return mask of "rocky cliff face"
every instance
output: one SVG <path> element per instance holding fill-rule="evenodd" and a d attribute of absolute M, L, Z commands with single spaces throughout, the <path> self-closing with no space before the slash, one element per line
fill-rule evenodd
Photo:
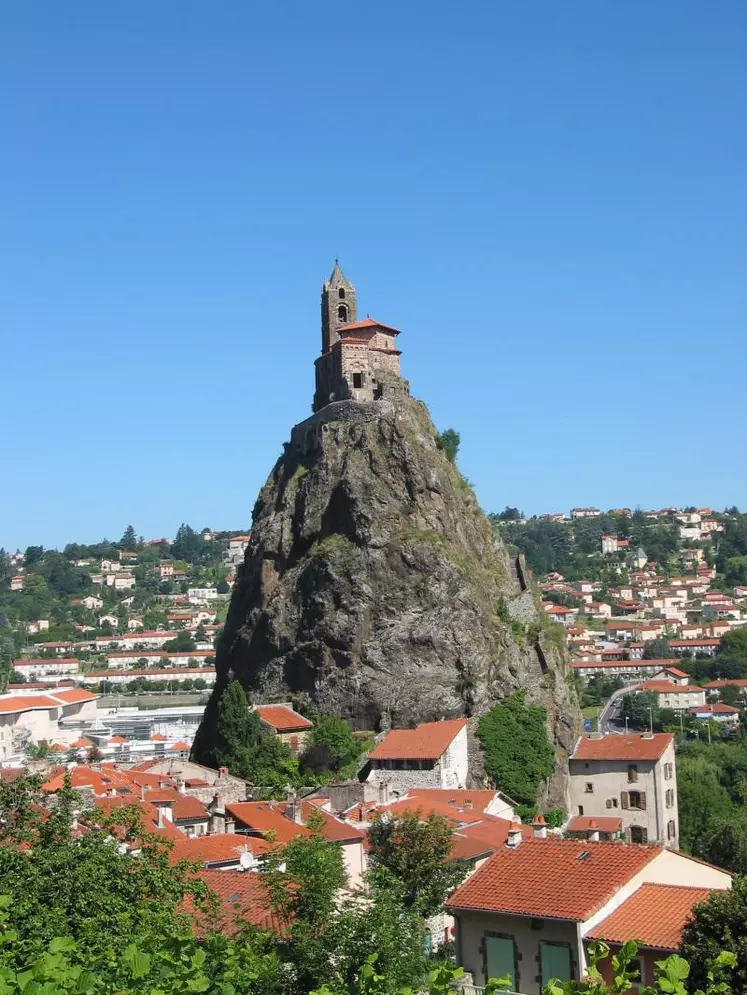
<path fill-rule="evenodd" d="M 568 683 L 569 668 L 561 630 L 546 623 L 521 562 L 510 557 L 479 508 L 471 488 L 436 445 L 436 434 L 424 404 L 409 398 L 396 404 L 335 402 L 294 429 L 291 440 L 260 493 L 254 509 L 251 543 L 239 572 L 217 661 L 219 680 L 214 699 L 229 676 L 238 677 L 253 700 L 306 696 L 322 710 L 342 714 L 358 728 L 379 729 L 463 714 L 478 716 L 496 700 L 523 688 L 529 701 L 547 708 L 549 732 L 557 748 L 558 768 L 545 803 L 563 803 L 566 783 L 565 760 L 578 732 L 579 710 Z M 198 757 L 214 735 L 215 699 L 194 744 Z"/>

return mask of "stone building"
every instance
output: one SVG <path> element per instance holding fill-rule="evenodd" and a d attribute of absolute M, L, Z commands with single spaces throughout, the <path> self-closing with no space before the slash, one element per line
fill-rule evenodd
<path fill-rule="evenodd" d="M 401 797 L 413 788 L 461 789 L 465 787 L 468 774 L 468 743 L 466 718 L 436 722 L 422 723 L 414 729 L 393 729 L 372 749 L 362 775 L 366 781 L 377 785 L 386 784 L 393 798 Z"/>
<path fill-rule="evenodd" d="M 679 845 L 679 835 L 676 766 L 673 734 L 640 734 L 601 735 L 581 736 L 570 759 L 571 811 L 572 816 L 619 821 L 614 831 L 634 843 L 659 843 L 676 850 Z"/>
<path fill-rule="evenodd" d="M 400 351 L 397 347 L 398 330 L 376 321 L 369 316 L 359 321 L 357 315 L 357 299 L 354 285 L 347 280 L 336 262 L 329 280 L 323 284 L 321 303 L 322 353 L 316 361 L 316 388 L 313 408 L 315 413 L 333 401 L 350 400 L 367 402 L 393 398 L 409 394 L 409 385 L 400 377 Z"/>

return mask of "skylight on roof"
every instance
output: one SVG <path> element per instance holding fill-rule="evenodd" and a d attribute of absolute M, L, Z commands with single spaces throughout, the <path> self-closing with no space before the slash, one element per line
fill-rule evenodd
<path fill-rule="evenodd" d="M 584 851 L 579 855 L 577 859 L 583 861 L 584 861 L 588 860 L 591 856 L 592 855 L 591 851 Z"/>

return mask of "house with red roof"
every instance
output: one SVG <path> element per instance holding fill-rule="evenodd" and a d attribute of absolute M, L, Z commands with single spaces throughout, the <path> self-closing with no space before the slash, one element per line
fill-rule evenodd
<path fill-rule="evenodd" d="M 510 977 L 510 989 L 530 995 L 538 995 L 551 978 L 580 981 L 587 967 L 587 941 L 603 932 L 619 937 L 621 930 L 612 918 L 644 885 L 675 886 L 684 882 L 703 892 L 730 888 L 731 874 L 666 847 L 551 838 L 539 827 L 538 834 L 528 839 L 517 833 L 446 899 L 446 909 L 454 916 L 457 962 L 479 987 L 490 978 Z M 644 893 L 636 911 L 642 916 L 630 937 L 667 940 L 659 915 L 664 897 L 649 904 L 649 896 Z"/>
<path fill-rule="evenodd" d="M 309 837 L 316 830 L 330 841 L 340 845 L 350 888 L 356 888 L 360 886 L 365 868 L 364 833 L 357 827 L 336 817 L 322 807 L 309 801 L 292 798 L 285 802 L 265 801 L 254 801 L 226 804 L 226 811 L 236 822 L 237 829 L 249 836 L 258 836 L 273 843 L 284 844 L 299 836 Z"/>
<path fill-rule="evenodd" d="M 312 722 L 294 710 L 290 703 L 258 705 L 255 709 L 263 727 L 288 745 L 294 756 L 299 756 L 303 750 L 313 728 Z"/>
<path fill-rule="evenodd" d="M 447 789 L 465 787 L 468 770 L 467 721 L 462 719 L 423 723 L 412 729 L 396 729 L 389 732 L 379 741 L 369 755 L 365 780 L 376 785 L 387 783 L 391 794 L 402 796 L 412 787 L 429 787 Z"/>
<path fill-rule="evenodd" d="M 572 833 L 580 832 L 583 823 L 575 821 L 578 817 L 595 819 L 601 839 L 603 834 L 622 835 L 626 840 L 636 843 L 658 842 L 674 849 L 678 848 L 679 837 L 677 787 L 674 736 L 669 733 L 648 734 L 633 733 L 606 735 L 593 734 L 579 738 L 569 762 L 571 811 L 572 819 L 565 831 Z M 602 830 L 603 819 L 617 820 L 614 830 Z M 587 826 L 587 838 L 594 839 L 594 832 Z"/>
<path fill-rule="evenodd" d="M 739 725 L 740 717 L 739 709 L 721 702 L 714 702 L 697 706 L 693 706 L 688 709 L 689 714 L 695 718 L 701 720 L 712 720 L 729 727 L 735 728 Z"/>

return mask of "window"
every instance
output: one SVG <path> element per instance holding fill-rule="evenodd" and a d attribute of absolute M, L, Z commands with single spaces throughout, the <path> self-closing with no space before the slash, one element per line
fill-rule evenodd
<path fill-rule="evenodd" d="M 632 843 L 643 844 L 647 843 L 647 830 L 638 826 L 632 826 L 630 832 L 630 838 Z"/>
<path fill-rule="evenodd" d="M 566 944 L 552 943 L 540 941 L 540 955 L 541 985 L 546 985 L 553 977 L 561 981 L 572 981 L 572 963 L 570 947 Z"/>
<path fill-rule="evenodd" d="M 665 780 L 672 779 L 673 775 L 673 765 L 670 761 L 664 764 L 664 776 Z"/>
<path fill-rule="evenodd" d="M 338 291 L 338 295 L 339 299 L 344 300 L 346 296 L 346 294 L 345 289 L 341 287 Z"/>
<path fill-rule="evenodd" d="M 665 797 L 665 803 L 667 808 L 670 808 L 674 806 L 674 793 L 673 789 L 667 789 Z"/>
<path fill-rule="evenodd" d="M 362 386 L 362 373 L 353 373 L 353 387 L 359 390 Z"/>
<path fill-rule="evenodd" d="M 646 792 L 632 791 L 621 793 L 621 807 L 624 809 L 629 809 L 646 810 Z"/>
<path fill-rule="evenodd" d="M 586 782 L 585 785 L 585 792 L 588 793 L 593 793 L 594 789 L 594 787 L 593 782 Z"/>
<path fill-rule="evenodd" d="M 638 781 L 638 770 L 637 765 L 628 765 L 628 782 L 633 783 Z"/>
<path fill-rule="evenodd" d="M 579 816 L 583 816 L 584 814 L 584 809 L 582 805 L 579 805 L 578 808 L 578 814 Z"/>
<path fill-rule="evenodd" d="M 643 973 L 643 964 L 641 958 L 635 958 L 630 961 L 627 970 L 639 984 L 644 984 Z"/>
<path fill-rule="evenodd" d="M 516 970 L 516 950 L 513 936 L 486 934 L 484 938 L 484 972 L 486 981 L 490 978 L 499 978 L 508 976 L 510 980 L 510 987 L 515 988 L 517 983 Z"/>
<path fill-rule="evenodd" d="M 337 309 L 337 316 L 339 321 L 343 322 L 347 322 L 348 316 L 348 312 L 346 304 L 340 304 Z"/>
<path fill-rule="evenodd" d="M 676 828 L 674 820 L 669 820 L 667 824 L 667 839 L 670 840 L 674 839 L 676 836 Z"/>

